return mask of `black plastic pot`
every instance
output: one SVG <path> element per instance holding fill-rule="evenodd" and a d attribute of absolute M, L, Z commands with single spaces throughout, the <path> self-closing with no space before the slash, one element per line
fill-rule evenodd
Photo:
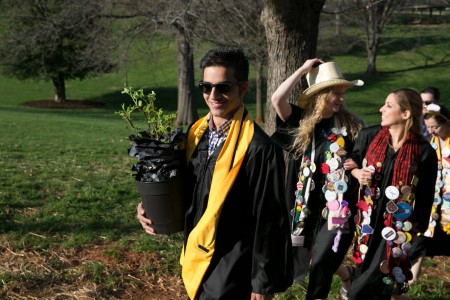
<path fill-rule="evenodd" d="M 159 182 L 144 182 L 136 181 L 138 190 L 139 191 L 146 217 L 152 220 L 153 224 L 151 225 L 155 230 L 157 234 L 169 234 L 182 231 L 184 226 L 184 206 L 182 194 L 182 184 L 181 175 L 167 180 Z"/>

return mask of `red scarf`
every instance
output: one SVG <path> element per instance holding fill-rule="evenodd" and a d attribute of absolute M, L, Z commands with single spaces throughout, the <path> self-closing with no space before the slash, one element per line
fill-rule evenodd
<path fill-rule="evenodd" d="M 420 151 L 416 134 L 408 133 L 406 140 L 400 149 L 395 161 L 393 175 L 391 185 L 398 186 L 400 181 L 405 185 L 409 185 L 413 175 L 417 173 L 411 170 L 411 164 L 416 162 L 416 167 L 418 166 Z M 388 128 L 384 127 L 376 136 L 369 146 L 366 156 L 368 166 L 375 166 L 379 162 L 384 163 L 387 150 L 385 149 L 389 146 L 390 133 Z"/>

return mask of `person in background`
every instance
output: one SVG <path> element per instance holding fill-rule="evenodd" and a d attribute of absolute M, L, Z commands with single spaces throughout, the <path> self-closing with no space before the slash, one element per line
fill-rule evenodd
<path fill-rule="evenodd" d="M 284 168 L 282 151 L 258 125 L 254 123 L 243 102 L 249 88 L 248 79 L 249 65 L 243 51 L 238 48 L 219 48 L 207 52 L 200 62 L 203 78 L 199 86 L 209 110 L 208 114 L 193 124 L 188 131 L 186 147 L 188 165 L 185 177 L 187 195 L 184 246 L 181 254 L 182 276 L 187 293 L 191 299 L 272 299 L 275 293 L 284 291 L 292 284 L 291 247 L 287 210 L 284 200 Z M 141 203 L 137 208 L 137 216 L 144 230 L 151 235 L 158 234 L 152 227 L 152 221 L 146 218 Z"/>
<path fill-rule="evenodd" d="M 438 88 L 434 87 L 428 87 L 424 89 L 420 93 L 423 104 L 423 105 L 422 111 L 424 115 L 426 111 L 426 107 L 430 104 L 438 104 L 440 100 L 440 91 Z M 422 117 L 421 122 L 422 133 L 426 139 L 430 139 L 431 137 L 430 133 L 428 131 L 424 122 L 424 120 Z"/>
<path fill-rule="evenodd" d="M 316 58 L 308 60 L 278 87 L 270 98 L 277 114 L 277 130 L 272 136 L 289 154 L 286 188 L 286 199 L 291 215 L 291 230 L 294 260 L 294 271 L 296 279 L 302 279 L 309 270 L 309 282 L 305 299 L 327 299 L 334 274 L 344 258 L 352 241 L 354 225 L 350 210 L 355 205 L 350 202 L 351 192 L 357 191 L 356 186 L 350 182 L 346 172 L 356 166 L 346 160 L 347 153 L 351 153 L 356 135 L 363 126 L 362 121 L 344 106 L 344 93 L 349 88 L 363 85 L 362 80 L 346 81 L 335 62 L 324 62 Z M 298 105 L 289 104 L 288 100 L 295 86 L 301 79 L 304 74 L 309 85 L 298 98 Z M 353 272 L 349 269 L 342 268 L 340 278 L 350 278 Z"/>
<path fill-rule="evenodd" d="M 450 248 L 444 245 L 450 245 L 450 112 L 445 106 L 436 104 L 428 104 L 424 116 L 424 121 L 427 129 L 431 137 L 430 142 L 436 153 L 438 161 L 438 169 L 436 182 L 434 199 L 427 231 L 423 235 L 430 238 L 427 244 L 426 250 L 423 251 L 421 256 L 414 261 L 412 267 L 413 277 L 409 282 L 410 285 L 417 282 L 424 257 L 445 256 L 450 256 Z"/>
<path fill-rule="evenodd" d="M 401 294 L 405 293 L 412 275 L 409 262 L 420 256 L 426 245 L 425 233 L 428 227 L 431 208 L 433 201 L 437 170 L 437 161 L 436 152 L 421 134 L 420 121 L 423 106 L 420 94 L 411 89 L 403 88 L 390 92 L 381 108 L 381 124 L 363 129 L 358 136 L 351 157 L 358 166 L 350 172 L 361 184 L 355 219 L 356 225 L 356 238 L 353 259 L 359 266 L 359 276 L 354 279 L 348 294 L 348 299 L 401 299 Z"/>

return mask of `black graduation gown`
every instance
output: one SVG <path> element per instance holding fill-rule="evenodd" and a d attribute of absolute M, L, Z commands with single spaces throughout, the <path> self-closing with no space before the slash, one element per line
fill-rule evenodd
<path fill-rule="evenodd" d="M 306 299 L 328 298 L 333 275 L 342 262 L 348 250 L 353 239 L 354 224 L 352 216 L 349 220 L 349 230 L 342 234 L 337 253 L 333 252 L 332 248 L 336 234 L 336 230 L 328 230 L 327 220 L 322 217 L 322 211 L 326 206 L 326 200 L 322 191 L 323 178 L 320 167 L 325 160 L 326 142 L 323 132 L 328 133 L 333 126 L 331 118 L 321 120 L 316 126 L 314 131 L 316 148 L 314 163 L 318 167 L 312 177 L 316 187 L 310 194 L 309 200 L 307 205 L 311 212 L 306 219 L 302 235 L 305 235 L 305 242 L 303 247 L 293 247 L 294 270 L 295 278 L 297 279 L 305 276 L 309 268 L 309 281 Z M 293 114 L 283 123 L 277 116 L 277 131 L 271 136 L 287 152 L 294 141 L 295 135 L 292 130 L 298 127 L 304 111 L 297 106 L 291 105 Z M 300 164 L 300 160 L 295 159 L 289 153 L 288 169 L 286 181 L 286 199 L 289 212 L 293 209 L 295 201 L 295 194 Z M 343 196 L 349 203 L 351 208 L 355 208 L 357 190 L 355 182 L 348 173 L 349 180 L 347 193 Z M 345 141 L 345 148 L 350 154 L 354 143 L 346 136 Z M 311 257 L 311 264 L 308 263 Z"/>
<path fill-rule="evenodd" d="M 216 232 L 216 245 L 214 255 L 197 294 L 197 299 L 250 299 L 251 291 L 262 294 L 272 294 L 285 291 L 292 283 L 291 246 L 287 211 L 285 206 L 283 185 L 284 169 L 282 150 L 273 143 L 264 131 L 255 124 L 255 132 L 242 165 L 235 181 L 225 201 Z M 186 213 L 185 235 L 186 237 L 198 222 L 206 209 L 212 177 L 216 161 L 222 147 L 218 147 L 208 160 L 208 130 L 201 140 L 188 165 L 188 177 L 191 181 L 187 185 L 191 190 L 193 197 Z"/>
<path fill-rule="evenodd" d="M 398 153 L 388 146 L 385 160 L 383 163 L 381 173 L 382 177 L 380 185 L 381 197 L 377 200 L 377 206 L 372 212 L 370 224 L 374 231 L 369 240 L 368 249 L 363 262 L 360 267 L 361 275 L 353 281 L 349 294 L 349 299 L 359 300 L 374 299 L 390 299 L 390 292 L 386 285 L 382 280 L 386 275 L 380 271 L 380 265 L 382 261 L 386 259 L 386 241 L 382 238 L 381 231 L 384 227 L 384 220 L 383 215 L 386 209 L 386 203 L 390 200 L 385 197 L 384 192 L 386 188 L 391 185 L 394 164 Z M 416 194 L 413 212 L 413 217 L 417 225 L 418 232 L 425 232 L 428 226 L 429 218 L 434 197 L 434 192 L 437 170 L 437 157 L 435 151 L 427 141 L 422 137 L 419 138 L 420 156 L 420 162 L 418 168 L 418 176 L 419 180 L 416 189 Z M 361 169 L 363 160 L 371 142 L 382 127 L 377 125 L 362 130 L 358 136 L 352 155 L 352 157 Z M 421 255 L 427 245 L 428 238 L 422 237 L 417 237 L 413 243 L 410 252 L 410 261 Z"/>

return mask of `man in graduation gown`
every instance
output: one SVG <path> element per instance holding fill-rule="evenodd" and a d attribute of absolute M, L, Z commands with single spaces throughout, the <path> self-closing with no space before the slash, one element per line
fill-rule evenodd
<path fill-rule="evenodd" d="M 275 293 L 285 291 L 292 283 L 291 246 L 287 210 L 284 200 L 284 163 L 282 151 L 251 118 L 243 103 L 244 96 L 248 90 L 248 61 L 241 49 L 231 48 L 210 50 L 199 63 L 204 76 L 199 85 L 210 111 L 207 115 L 196 122 L 189 128 L 186 148 L 188 163 L 186 177 L 187 195 L 192 195 L 186 204 L 185 236 L 184 245 L 180 259 L 183 280 L 190 299 L 271 299 Z M 157 234 L 151 226 L 151 220 L 146 219 L 142 207 L 138 204 L 138 217 L 144 229 L 150 234 Z"/>

